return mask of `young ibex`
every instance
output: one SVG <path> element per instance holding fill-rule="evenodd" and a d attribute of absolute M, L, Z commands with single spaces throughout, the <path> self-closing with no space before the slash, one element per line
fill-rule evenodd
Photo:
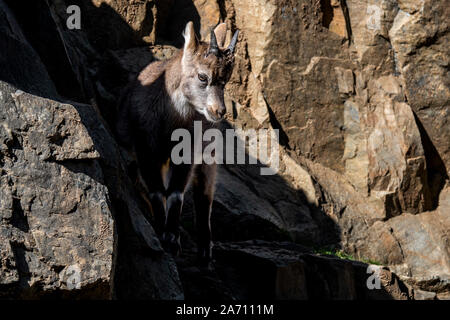
<path fill-rule="evenodd" d="M 209 44 L 197 40 L 192 22 L 188 22 L 184 32 L 185 43 L 183 49 L 170 60 L 151 63 L 139 74 L 138 78 L 125 89 L 120 100 L 117 132 L 122 143 L 132 148 L 136 156 L 142 178 L 148 191 L 155 222 L 155 230 L 162 240 L 163 244 L 176 254 L 181 251 L 179 224 L 185 190 L 192 177 L 196 218 L 199 257 L 206 262 L 210 260 L 212 247 L 210 219 L 214 190 L 216 166 L 212 165 L 174 164 L 170 158 L 172 149 L 175 143 L 171 141 L 172 132 L 180 127 L 193 133 L 194 121 L 202 121 L 203 130 L 212 126 L 223 117 L 226 112 L 224 101 L 224 87 L 231 75 L 234 62 L 234 53 L 237 41 L 238 30 L 234 35 L 229 46 L 225 49 L 226 27 L 224 23 L 217 26 L 211 33 L 211 39 Z M 170 175 L 163 174 L 168 165 Z M 163 176 L 170 177 L 166 182 Z"/>

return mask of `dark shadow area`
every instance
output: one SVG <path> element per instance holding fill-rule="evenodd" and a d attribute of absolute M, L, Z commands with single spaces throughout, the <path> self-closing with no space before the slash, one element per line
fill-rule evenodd
<path fill-rule="evenodd" d="M 18 23 L 27 40 L 39 56 L 40 59 L 45 66 L 49 75 L 59 94 L 70 100 L 86 102 L 80 85 L 69 61 L 63 40 L 61 38 L 56 25 L 45 1 L 9 0 L 5 0 L 10 9 L 14 13 Z"/>
<path fill-rule="evenodd" d="M 28 232 L 29 230 L 29 226 L 27 218 L 24 213 L 24 211 L 20 203 L 20 199 L 16 198 L 13 198 L 13 209 L 11 221 L 11 225 L 15 227 L 24 232 Z"/>
<path fill-rule="evenodd" d="M 329 28 L 330 25 L 333 19 L 334 15 L 333 11 L 333 7 L 331 5 L 331 1 L 329 0 L 320 0 L 320 4 L 322 13 L 322 23 L 325 28 Z"/>
<path fill-rule="evenodd" d="M 444 163 L 432 141 L 425 129 L 418 116 L 414 112 L 414 117 L 421 136 L 422 143 L 424 150 L 427 168 L 427 174 L 428 184 L 430 188 L 430 195 L 431 205 L 430 210 L 436 209 L 439 203 L 439 195 L 441 191 L 445 185 L 445 183 L 449 178 L 447 174 L 447 170 Z"/>
<path fill-rule="evenodd" d="M 93 98 L 98 106 L 99 115 L 94 107 L 73 103 L 91 137 L 100 156 L 98 160 L 59 162 L 63 166 L 73 172 L 83 173 L 107 187 L 110 194 L 109 207 L 114 216 L 118 234 L 114 297 L 119 298 L 160 298 L 163 294 L 154 291 L 157 277 L 165 277 L 167 270 L 157 270 L 158 275 L 150 274 L 167 256 L 143 231 L 153 231 L 148 226 L 148 221 L 152 222 L 150 211 L 138 185 L 132 156 L 118 146 L 112 134 L 117 117 L 116 103 L 122 88 L 135 75 L 117 65 L 108 50 L 140 44 L 136 34 L 114 10 L 104 3 L 98 8 L 92 5 L 90 1 L 73 1 L 87 13 L 82 21 L 89 29 L 88 38 L 99 52 L 99 60 L 92 62 L 92 68 L 96 71 L 92 78 L 82 78 L 96 84 L 72 83 L 80 79 L 72 68 L 57 26 L 49 20 L 48 8 L 36 3 L 37 17 L 29 17 L 31 13 L 23 14 L 18 5 L 13 10 L 29 42 L 37 53 L 51 79 L 46 86 L 36 88 L 32 86 L 39 78 L 28 77 L 20 68 L 18 76 L 13 68 L 9 68 L 9 75 L 2 74 L 1 68 L 16 57 L 0 54 L 0 80 L 6 81 L 23 90 L 40 96 L 70 103 L 69 100 L 88 101 Z M 309 226 L 290 233 L 261 217 L 268 214 L 255 215 L 248 212 L 234 212 L 218 201 L 213 204 L 213 238 L 218 244 L 215 250 L 217 257 L 215 271 L 208 271 L 197 266 L 194 257 L 196 251 L 192 201 L 187 197 L 183 215 L 183 254 L 176 260 L 186 297 L 190 300 L 221 298 L 265 298 L 314 298 L 318 299 L 355 298 L 364 296 L 349 291 L 355 288 L 344 288 L 348 282 L 339 282 L 345 267 L 344 262 L 332 262 L 316 257 L 308 247 L 339 244 L 339 226 L 318 206 L 308 202 L 303 190 L 294 189 L 281 175 L 262 176 L 259 171 L 265 165 L 259 162 L 255 165 L 226 165 L 222 171 L 248 190 L 248 194 L 257 199 L 268 199 L 272 206 L 277 208 L 278 219 L 286 226 Z M 188 21 L 194 21 L 197 33 L 200 28 L 200 18 L 191 0 L 180 0 L 175 2 L 168 21 L 177 21 L 156 35 L 177 45 L 182 44 L 181 32 Z M 28 266 L 21 249 L 14 253 L 22 271 L 26 276 Z M 80 89 L 89 86 L 96 88 L 93 96 L 85 97 Z M 13 66 L 23 63 L 31 66 L 40 65 L 39 60 L 14 61 Z M 92 293 L 105 290 L 104 284 L 98 284 L 98 288 L 86 288 Z M 304 287 L 291 292 L 291 281 Z M 56 47 L 53 53 L 43 44 L 48 41 Z M 288 136 L 282 137 L 282 144 L 288 146 Z M 99 88 L 112 94 L 107 99 Z M 232 128 L 229 123 L 223 123 L 223 130 Z M 60 97 L 53 96 L 53 83 Z M 100 123 L 110 127 L 110 131 L 100 128 Z M 101 167 L 100 172 L 94 168 L 97 161 Z M 155 58 L 148 52 L 148 63 Z M 253 159 L 246 153 L 246 164 Z M 276 128 L 276 120 L 272 114 L 271 120 Z M 30 48 L 15 47 L 15 50 L 27 50 Z M 131 207 L 129 203 L 136 203 L 136 207 Z M 0 31 L 0 42 L 4 37 Z M 121 36 L 110 36 L 115 32 Z"/>
<path fill-rule="evenodd" d="M 90 0 L 74 0 L 67 3 L 67 5 L 78 5 L 81 10 L 81 28 L 86 34 L 91 45 L 101 54 L 107 50 L 113 50 L 127 47 L 140 46 L 145 45 L 142 39 L 143 36 L 150 34 L 153 28 L 153 24 L 152 3 L 148 2 L 145 8 L 147 20 L 141 22 L 142 28 L 142 32 L 138 32 L 132 29 L 116 11 L 106 3 L 102 2 L 97 8 Z"/>
<path fill-rule="evenodd" d="M 269 115 L 269 119 L 272 127 L 279 130 L 279 144 L 289 150 L 291 149 L 290 145 L 289 144 L 289 138 L 288 136 L 283 129 L 282 126 L 277 119 L 272 109 L 266 99 L 264 97 L 268 111 Z"/>
<path fill-rule="evenodd" d="M 54 98 L 58 96 L 56 89 L 48 74 L 39 57 L 27 41 L 14 17 L 12 11 L 2 2 L 0 5 L 0 21 L 3 22 L 0 26 L 0 41 L 2 50 L 0 50 L 0 80 L 7 82 L 24 91 L 34 94 L 40 95 L 49 98 Z"/>
<path fill-rule="evenodd" d="M 16 264 L 16 266 L 19 276 L 19 287 L 23 288 L 27 288 L 28 281 L 30 280 L 31 276 L 30 272 L 26 258 L 26 250 L 27 250 L 23 244 L 19 243 L 13 243 L 15 242 L 11 243 L 11 247 Z"/>
<path fill-rule="evenodd" d="M 351 25 L 351 23 L 349 11 L 346 1 L 347 0 L 340 0 L 340 5 L 345 19 L 347 34 L 348 45 L 350 46 L 353 41 L 353 35 Z"/>
<path fill-rule="evenodd" d="M 342 259 L 328 255 L 317 255 L 308 248 L 291 242 L 255 240 L 235 242 L 217 242 L 214 249 L 215 257 L 215 271 L 192 268 L 194 258 L 189 252 L 185 253 L 185 257 L 177 261 L 185 289 L 186 300 L 193 301 L 244 300 L 259 299 L 271 301 L 278 300 L 380 300 L 409 299 L 409 293 L 408 289 L 397 276 L 388 273 L 380 276 L 381 284 L 379 289 L 368 289 L 367 280 L 371 273 L 368 269 L 369 265 L 361 262 Z"/>
<path fill-rule="evenodd" d="M 192 0 L 175 0 L 169 14 L 168 19 L 169 23 L 165 26 L 165 30 L 164 30 L 158 35 L 160 39 L 164 41 L 168 41 L 172 44 L 179 48 L 183 45 L 184 41 L 182 34 L 186 25 L 187 21 L 192 21 L 194 24 L 194 29 L 197 35 L 199 35 L 201 26 L 200 21 L 200 17 L 198 12 Z"/>

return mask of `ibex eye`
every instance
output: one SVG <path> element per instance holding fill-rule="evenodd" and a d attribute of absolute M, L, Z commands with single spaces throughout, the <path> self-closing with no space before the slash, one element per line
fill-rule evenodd
<path fill-rule="evenodd" d="M 208 79 L 207 75 L 201 73 L 197 75 L 199 76 L 198 77 L 201 82 L 207 82 Z"/>

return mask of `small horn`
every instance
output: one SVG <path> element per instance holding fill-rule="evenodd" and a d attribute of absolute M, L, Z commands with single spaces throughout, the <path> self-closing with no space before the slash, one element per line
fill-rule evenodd
<path fill-rule="evenodd" d="M 213 29 L 211 29 L 211 35 L 210 44 L 208 52 L 209 55 L 211 53 L 217 56 L 219 55 L 219 49 L 216 37 Z"/>
<path fill-rule="evenodd" d="M 227 51 L 231 54 L 233 54 L 235 50 L 238 38 L 239 32 L 239 30 L 237 30 L 233 36 L 233 37 L 227 49 Z"/>

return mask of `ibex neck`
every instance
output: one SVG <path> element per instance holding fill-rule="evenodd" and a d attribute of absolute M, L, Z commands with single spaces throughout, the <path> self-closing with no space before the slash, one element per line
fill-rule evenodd
<path fill-rule="evenodd" d="M 183 92 L 181 84 L 182 74 L 183 71 L 181 62 L 182 56 L 182 49 L 178 54 L 172 58 L 168 65 L 166 69 L 166 76 L 165 78 L 167 91 L 168 93 L 171 106 L 176 112 L 180 118 L 181 121 L 192 121 L 194 114 L 193 108 L 189 104 Z"/>

